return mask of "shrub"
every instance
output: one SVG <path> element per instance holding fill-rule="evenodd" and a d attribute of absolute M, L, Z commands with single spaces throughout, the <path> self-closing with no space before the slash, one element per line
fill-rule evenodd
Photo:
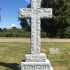
<path fill-rule="evenodd" d="M 70 27 L 69 27 L 65 29 L 64 34 L 65 39 L 66 38 L 70 38 Z"/>
<path fill-rule="evenodd" d="M 26 32 L 22 29 L 5 29 L 5 27 L 1 33 L 0 31 L 0 37 L 19 37 L 30 38 L 31 36 L 31 32 Z M 42 38 L 45 38 L 46 36 L 46 32 L 42 32 L 41 35 Z"/>
<path fill-rule="evenodd" d="M 46 38 L 46 32 L 41 32 L 41 36 L 42 38 Z"/>

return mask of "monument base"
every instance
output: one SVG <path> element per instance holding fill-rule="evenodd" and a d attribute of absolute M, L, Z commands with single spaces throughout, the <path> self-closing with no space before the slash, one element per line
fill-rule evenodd
<path fill-rule="evenodd" d="M 50 65 L 46 62 L 21 62 L 21 70 L 53 70 L 52 66 Z"/>
<path fill-rule="evenodd" d="M 51 65 L 49 60 L 47 58 L 46 60 L 46 55 L 42 53 L 40 54 L 35 55 L 33 54 L 28 54 L 27 53 L 25 62 L 21 62 L 21 70 L 53 70 L 52 66 Z"/>
<path fill-rule="evenodd" d="M 41 54 L 28 54 L 27 53 L 26 58 L 25 62 L 46 62 L 46 55 L 43 53 L 39 53 Z"/>

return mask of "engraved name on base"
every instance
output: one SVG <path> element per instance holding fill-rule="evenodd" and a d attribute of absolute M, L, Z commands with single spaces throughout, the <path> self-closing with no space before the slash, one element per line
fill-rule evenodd
<path fill-rule="evenodd" d="M 22 62 L 21 65 L 21 70 L 50 70 L 50 69 L 49 65 L 45 62 L 25 62 L 27 63 Z"/>

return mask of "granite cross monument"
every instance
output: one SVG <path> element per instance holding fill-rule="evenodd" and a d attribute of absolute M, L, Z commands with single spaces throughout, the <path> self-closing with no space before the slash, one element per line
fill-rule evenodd
<path fill-rule="evenodd" d="M 46 55 L 44 53 L 40 53 L 41 42 L 40 38 L 40 34 L 41 28 L 40 27 L 41 23 L 40 22 L 40 18 L 52 18 L 52 8 L 40 8 L 41 6 L 41 1 L 43 0 L 31 0 L 31 8 L 21 8 L 19 14 L 19 18 L 31 17 L 31 24 L 32 22 L 31 27 L 31 54 L 27 54 L 26 57 L 26 58 L 25 62 L 21 62 L 21 70 L 53 70 L 53 69 L 48 59 L 46 59 Z"/>

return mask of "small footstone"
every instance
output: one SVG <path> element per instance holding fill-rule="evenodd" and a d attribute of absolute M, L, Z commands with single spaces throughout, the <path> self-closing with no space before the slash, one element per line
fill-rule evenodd
<path fill-rule="evenodd" d="M 58 54 L 59 53 L 59 49 L 57 48 L 49 48 L 50 54 Z"/>

